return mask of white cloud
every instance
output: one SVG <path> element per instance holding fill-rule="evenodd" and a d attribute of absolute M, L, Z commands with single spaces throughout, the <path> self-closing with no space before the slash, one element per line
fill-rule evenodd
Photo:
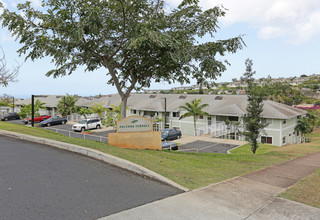
<path fill-rule="evenodd" d="M 302 43 L 320 36 L 320 0 L 241 0 L 243 1 L 235 0 L 200 0 L 200 5 L 205 9 L 213 7 L 217 5 L 222 5 L 228 9 L 226 16 L 221 20 L 224 25 L 230 25 L 238 23 L 247 23 L 256 30 L 258 31 L 258 36 L 264 39 L 282 38 L 291 43 Z M 177 0 L 169 0 L 171 4 L 176 5 L 182 1 Z"/>

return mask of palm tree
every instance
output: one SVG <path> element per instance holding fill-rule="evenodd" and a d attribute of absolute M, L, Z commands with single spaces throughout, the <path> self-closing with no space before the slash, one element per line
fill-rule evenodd
<path fill-rule="evenodd" d="M 178 107 L 186 111 L 179 119 L 179 120 L 184 118 L 193 116 L 194 123 L 194 127 L 195 137 L 196 135 L 196 121 L 198 116 L 204 116 L 202 115 L 210 116 L 208 113 L 203 111 L 204 108 L 208 106 L 208 104 L 201 104 L 201 99 L 195 99 L 190 102 L 192 103 L 186 103 L 184 104 L 186 105 Z"/>
<path fill-rule="evenodd" d="M 65 117 L 65 116 L 70 115 L 75 112 L 76 112 L 78 108 L 75 104 L 78 99 L 78 97 L 67 94 L 67 95 L 61 98 L 58 104 L 57 108 L 60 113 Z"/>

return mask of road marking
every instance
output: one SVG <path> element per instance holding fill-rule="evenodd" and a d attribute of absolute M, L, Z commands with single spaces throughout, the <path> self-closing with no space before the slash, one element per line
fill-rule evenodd
<path fill-rule="evenodd" d="M 215 143 L 217 144 L 210 145 L 206 147 L 200 149 L 198 150 L 203 150 L 217 145 L 221 143 Z"/>

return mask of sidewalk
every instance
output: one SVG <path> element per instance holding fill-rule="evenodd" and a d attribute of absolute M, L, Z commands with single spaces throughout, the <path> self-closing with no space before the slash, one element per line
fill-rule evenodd
<path fill-rule="evenodd" d="M 268 220 L 272 219 L 279 220 L 301 220 L 299 219 L 320 220 L 320 209 L 312 207 L 299 203 L 275 197 L 280 193 L 300 180 L 320 168 L 320 152 L 303 157 L 295 159 L 278 165 L 273 166 L 248 174 L 206 187 L 202 189 L 191 191 L 125 211 L 102 218 L 100 220 L 125 219 L 184 219 L 223 219 L 238 220 L 242 219 L 255 220 Z"/>

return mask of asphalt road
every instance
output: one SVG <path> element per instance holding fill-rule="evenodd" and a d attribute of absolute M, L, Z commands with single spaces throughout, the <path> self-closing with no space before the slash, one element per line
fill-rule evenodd
<path fill-rule="evenodd" d="M 180 193 L 180 190 L 153 180 L 132 173 L 99 161 L 80 155 L 43 145 L 23 141 L 0 136 L 0 219 L 43 219 L 94 219 L 105 216 L 125 210 Z"/>

